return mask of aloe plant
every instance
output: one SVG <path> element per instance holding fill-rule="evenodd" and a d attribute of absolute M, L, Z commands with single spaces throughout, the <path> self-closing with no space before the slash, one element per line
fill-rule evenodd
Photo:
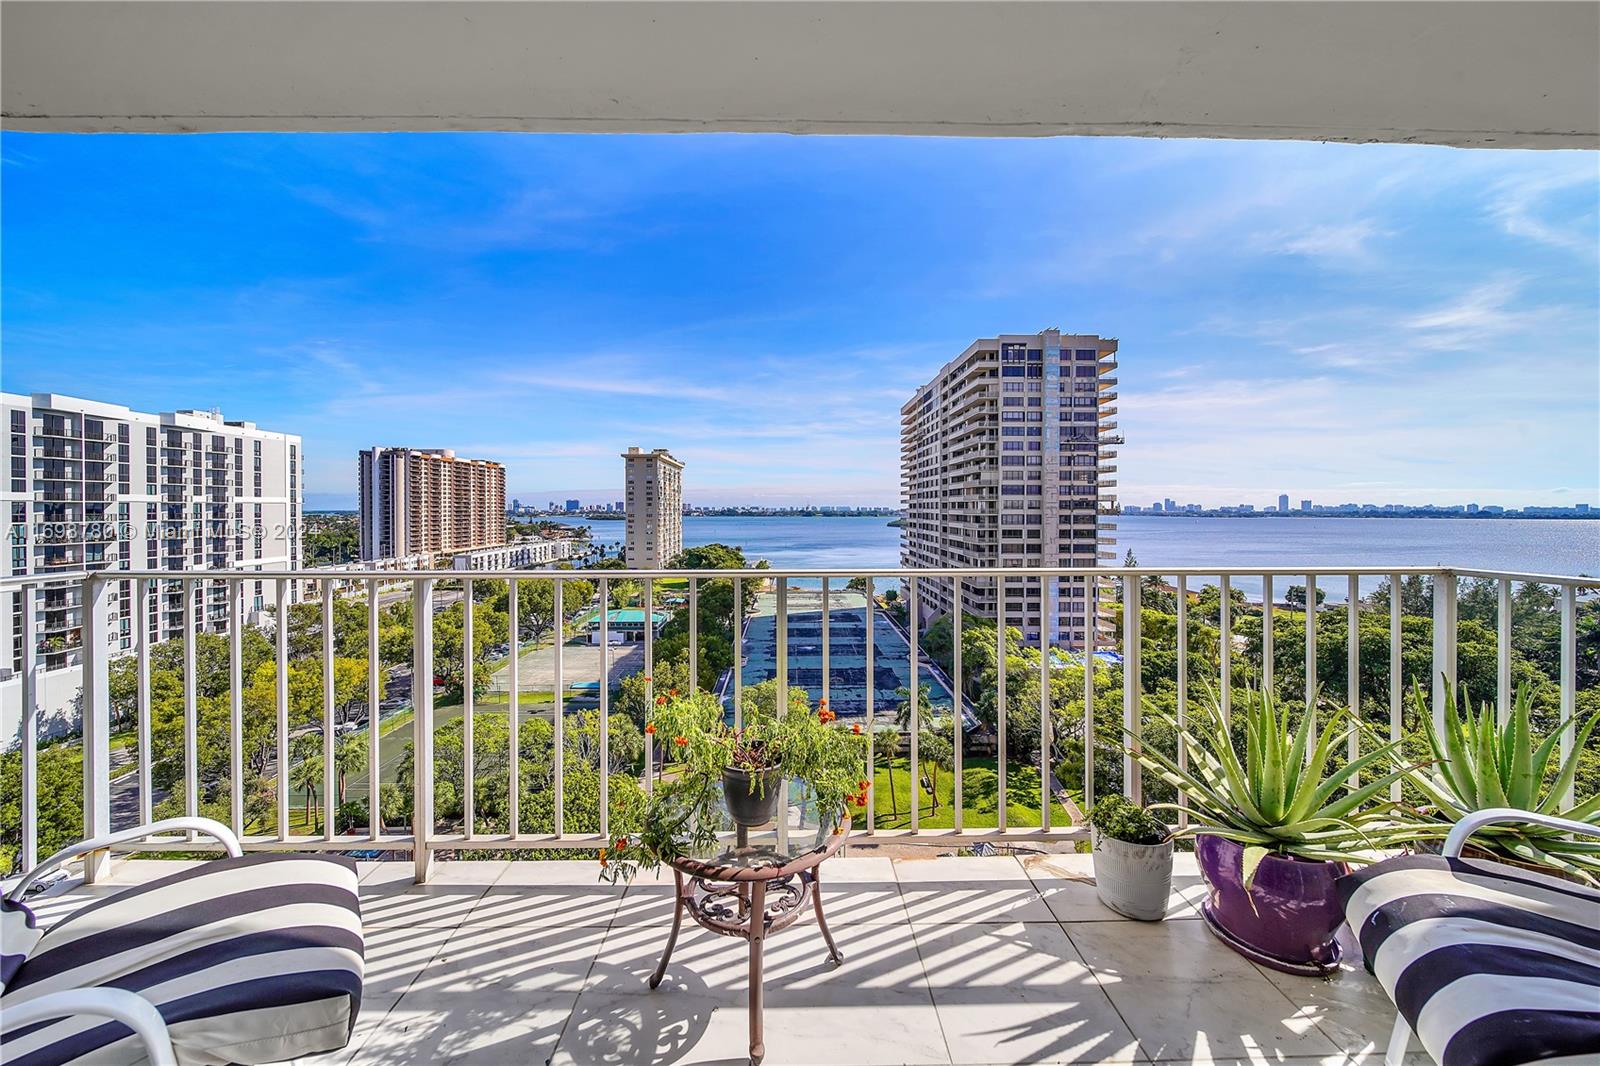
<path fill-rule="evenodd" d="M 1134 755 L 1146 769 L 1188 795 L 1191 822 L 1177 836 L 1216 835 L 1244 844 L 1243 883 L 1249 889 L 1261 860 L 1271 854 L 1340 862 L 1371 862 L 1374 850 L 1415 839 L 1419 827 L 1383 797 L 1391 784 L 1410 773 L 1410 767 L 1395 766 L 1398 743 L 1378 744 L 1352 762 L 1335 765 L 1334 754 L 1343 752 L 1352 733 L 1371 735 L 1343 709 L 1335 710 L 1320 731 L 1314 702 L 1291 733 L 1288 715 L 1268 692 L 1252 693 L 1233 707 L 1233 716 L 1246 727 L 1243 759 L 1235 749 L 1216 694 L 1208 691 L 1197 707 L 1199 720 L 1182 729 L 1170 714 L 1152 707 L 1148 711 L 1171 726 L 1187 754 L 1187 769 L 1162 752 L 1142 747 Z M 1387 771 L 1363 783 L 1358 776 L 1375 766 Z M 1156 804 L 1152 808 L 1178 809 L 1177 804 Z"/>
<path fill-rule="evenodd" d="M 1572 806 L 1562 807 L 1576 774 L 1579 755 L 1600 721 L 1598 712 L 1581 725 L 1570 718 L 1537 743 L 1533 735 L 1531 690 L 1520 685 L 1505 723 L 1499 724 L 1494 708 L 1486 701 L 1475 714 L 1463 687 L 1459 704 L 1453 692 L 1445 691 L 1442 731 L 1436 726 L 1427 698 L 1418 687 L 1412 697 L 1433 759 L 1430 765 L 1413 771 L 1409 780 L 1424 794 L 1442 823 L 1453 823 L 1470 812 L 1491 807 L 1509 807 L 1547 814 L 1600 827 L 1600 794 L 1577 799 Z M 1600 841 L 1569 837 L 1549 829 L 1509 824 L 1486 827 L 1472 838 L 1477 846 L 1500 857 L 1552 867 L 1592 884 L 1600 884 Z M 1561 737 L 1570 729 L 1576 730 L 1575 742 L 1564 760 L 1557 755 Z"/>

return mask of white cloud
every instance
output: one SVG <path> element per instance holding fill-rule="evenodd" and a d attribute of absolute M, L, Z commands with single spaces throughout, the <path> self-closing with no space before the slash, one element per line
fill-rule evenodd
<path fill-rule="evenodd" d="M 1597 219 L 1593 211 L 1555 221 L 1545 218 L 1553 194 L 1576 188 L 1594 188 L 1600 181 L 1600 174 L 1591 154 L 1583 167 L 1564 173 L 1528 178 L 1508 179 L 1497 184 L 1488 211 L 1506 233 L 1592 258 L 1600 254 L 1600 234 L 1597 230 Z"/>
<path fill-rule="evenodd" d="M 1259 237 L 1255 243 L 1263 252 L 1302 256 L 1310 259 L 1365 263 L 1372 258 L 1373 252 L 1369 245 L 1374 239 L 1388 235 L 1388 231 L 1381 229 L 1371 219 L 1361 219 L 1346 223 L 1314 225 L 1306 228 L 1276 231 Z"/>

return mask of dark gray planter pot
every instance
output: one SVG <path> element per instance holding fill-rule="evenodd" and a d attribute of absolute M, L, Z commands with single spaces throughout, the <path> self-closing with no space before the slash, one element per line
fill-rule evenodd
<path fill-rule="evenodd" d="M 735 825 L 753 828 L 773 822 L 782 794 L 779 769 L 773 768 L 754 774 L 736 768 L 725 768 L 722 780 L 725 802 L 731 819 Z"/>
<path fill-rule="evenodd" d="M 1159 921 L 1165 917 L 1171 889 L 1174 850 L 1172 841 L 1151 845 L 1134 844 L 1108 837 L 1095 830 L 1093 845 L 1093 860 L 1097 894 L 1103 904 L 1125 917 L 1146 921 Z"/>

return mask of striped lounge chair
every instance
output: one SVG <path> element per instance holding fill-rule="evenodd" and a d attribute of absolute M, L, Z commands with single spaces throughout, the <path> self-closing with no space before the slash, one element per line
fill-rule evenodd
<path fill-rule="evenodd" d="M 1399 1009 L 1386 1057 L 1389 1066 L 1400 1066 L 1413 1033 L 1439 1066 L 1516 1066 L 1527 1063 L 1600 1066 L 1600 892 L 1575 883 L 1495 862 L 1461 858 L 1462 847 L 1474 830 L 1491 823 L 1524 822 L 1594 836 L 1594 826 L 1500 807 L 1471 814 L 1453 828 L 1440 855 L 1402 855 L 1367 867 L 1338 880 L 1347 922 L 1359 938 L 1367 966 Z"/>
<path fill-rule="evenodd" d="M 362 993 L 364 945 L 354 864 L 348 859 L 288 853 L 243 854 L 230 830 L 209 819 L 177 818 L 76 845 L 41 863 L 8 892 L 0 906 L 0 1060 L 8 1066 L 51 1066 L 62 1063 L 243 1064 L 279 1061 L 342 1047 L 349 1041 Z M 72 858 L 137 838 L 180 830 L 201 831 L 221 841 L 229 856 L 105 897 L 41 931 L 20 899 L 36 878 Z"/>

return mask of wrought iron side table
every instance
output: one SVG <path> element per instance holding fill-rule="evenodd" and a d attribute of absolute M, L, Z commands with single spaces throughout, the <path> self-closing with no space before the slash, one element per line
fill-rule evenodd
<path fill-rule="evenodd" d="M 851 828 L 848 817 L 841 824 L 805 830 L 790 828 L 788 846 L 780 849 L 773 840 L 752 845 L 748 832 L 740 827 L 734 845 L 712 855 L 683 857 L 671 862 L 675 879 L 675 901 L 671 931 L 661 960 L 648 984 L 654 990 L 664 978 L 686 910 L 698 925 L 714 933 L 746 939 L 749 946 L 749 1054 L 751 1066 L 759 1066 L 764 1056 L 763 1006 L 763 950 L 765 937 L 794 923 L 810 902 L 833 965 L 844 961 L 826 924 L 820 892 L 820 866 L 842 846 Z"/>

